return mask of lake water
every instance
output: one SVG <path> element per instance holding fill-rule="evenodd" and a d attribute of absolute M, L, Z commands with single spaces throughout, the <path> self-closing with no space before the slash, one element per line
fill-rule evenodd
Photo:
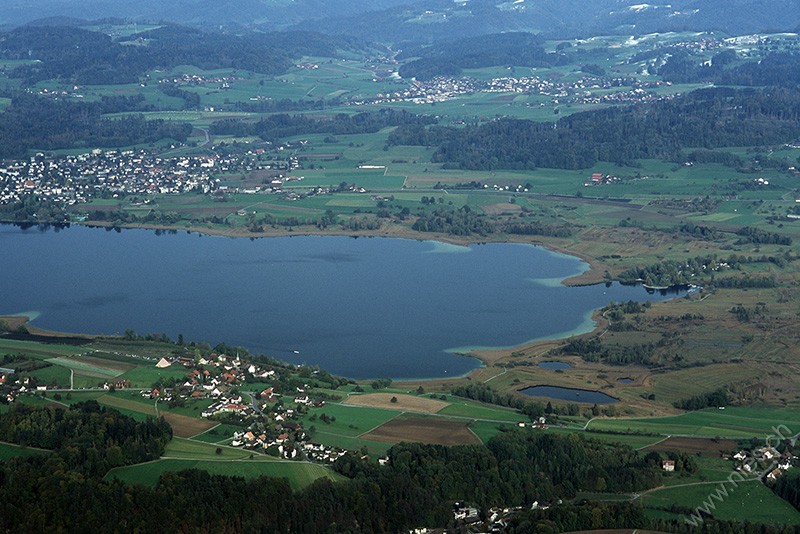
<path fill-rule="evenodd" d="M 520 392 L 529 396 L 551 398 L 566 401 L 596 404 L 608 404 L 618 402 L 618 399 L 601 392 L 597 391 L 541 385 L 522 389 Z"/>
<path fill-rule="evenodd" d="M 545 369 L 552 370 L 565 370 L 571 368 L 570 364 L 566 362 L 556 361 L 544 361 L 540 363 L 539 362 L 538 367 Z"/>
<path fill-rule="evenodd" d="M 491 244 L 462 247 L 433 242 L 396 239 L 303 236 L 265 239 L 227 238 L 181 232 L 158 235 L 148 230 L 109 231 L 76 226 L 55 231 L 0 225 L 3 266 L 0 281 L 0 314 L 27 313 L 37 316 L 33 324 L 44 329 L 99 334 L 121 334 L 128 328 L 140 333 L 165 333 L 175 340 L 180 333 L 188 340 L 244 345 L 249 350 L 295 363 L 317 364 L 331 372 L 354 378 L 431 378 L 463 375 L 481 364 L 477 360 L 453 353 L 481 346 L 511 346 L 539 338 L 558 338 L 592 329 L 591 311 L 612 301 L 665 299 L 638 287 L 615 286 L 565 287 L 553 282 L 582 272 L 588 267 L 581 260 L 529 245 Z"/>

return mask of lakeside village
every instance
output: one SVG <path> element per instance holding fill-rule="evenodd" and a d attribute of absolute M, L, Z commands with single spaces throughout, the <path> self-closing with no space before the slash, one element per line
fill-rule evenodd
<path fill-rule="evenodd" d="M 81 155 L 54 157 L 39 153 L 26 160 L 0 162 L 0 205 L 14 204 L 31 195 L 60 206 L 71 206 L 88 202 L 96 198 L 117 198 L 127 196 L 139 196 L 132 203 L 143 205 L 149 204 L 148 195 L 196 192 L 220 197 L 230 193 L 282 193 L 281 187 L 287 182 L 302 179 L 285 174 L 302 167 L 299 160 L 293 156 L 278 160 L 270 159 L 265 149 L 256 148 L 242 154 L 226 155 L 200 155 L 167 157 L 155 155 L 144 150 L 110 151 L 95 150 Z M 272 171 L 272 176 L 262 179 L 263 185 L 237 189 L 222 185 L 218 175 L 228 173 L 249 172 Z M 294 142 L 272 148 L 279 150 L 294 148 Z"/>
<path fill-rule="evenodd" d="M 313 393 L 313 387 L 292 373 L 293 369 L 244 361 L 239 358 L 213 352 L 208 356 L 162 358 L 154 365 L 158 370 L 181 366 L 187 369 L 185 378 L 154 385 L 150 388 L 139 390 L 131 389 L 131 382 L 121 377 L 104 383 L 97 389 L 120 394 L 127 391 L 146 399 L 173 407 L 186 406 L 187 402 L 197 401 L 207 405 L 201 412 L 202 418 L 239 427 L 232 435 L 230 445 L 287 459 L 305 460 L 329 464 L 345 454 L 346 450 L 309 442 L 313 429 L 305 430 L 299 419 L 312 407 L 323 407 L 328 396 L 322 393 Z M 66 390 L 38 383 L 36 379 L 10 368 L 0 368 L 0 392 L 5 403 L 13 403 L 22 395 L 46 395 L 49 390 L 57 401 L 63 395 L 82 390 Z M 326 424 L 336 419 L 323 413 L 310 419 Z M 260 392 L 252 393 L 240 391 L 244 385 L 258 385 Z M 315 370 L 308 370 L 309 378 L 320 372 Z"/>

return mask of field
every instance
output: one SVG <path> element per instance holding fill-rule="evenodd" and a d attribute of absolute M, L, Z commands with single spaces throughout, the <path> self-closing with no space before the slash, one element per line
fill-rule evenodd
<path fill-rule="evenodd" d="M 731 484 L 725 484 L 729 494 L 719 502 L 714 501 L 716 508 L 712 510 L 714 517 L 725 520 L 748 521 L 755 523 L 800 525 L 800 513 L 785 501 L 778 497 L 758 480 L 742 482 L 733 489 Z M 720 488 L 718 483 L 704 483 L 649 492 L 642 497 L 644 507 L 668 507 L 673 503 L 693 510 L 708 501 L 710 494 Z"/>
<path fill-rule="evenodd" d="M 714 457 L 718 458 L 723 454 L 735 452 L 738 447 L 736 441 L 730 440 L 719 440 L 709 439 L 687 438 L 671 437 L 645 448 L 644 451 L 668 452 L 670 451 L 681 452 L 693 455 Z"/>
<path fill-rule="evenodd" d="M 208 459 L 186 460 L 170 459 L 161 459 L 153 462 L 115 469 L 109 472 L 106 478 L 121 480 L 128 483 L 154 486 L 158 481 L 161 475 L 166 472 L 176 472 L 189 469 L 200 469 L 215 475 L 237 476 L 247 478 L 253 478 L 261 476 L 287 478 L 294 491 L 303 489 L 319 478 L 326 478 L 339 481 L 341 477 L 325 467 L 314 464 L 299 462 L 255 460 L 244 459 L 237 461 L 232 461 Z"/>
<path fill-rule="evenodd" d="M 438 400 L 428 398 L 406 395 L 396 395 L 389 393 L 372 393 L 360 395 L 350 395 L 345 403 L 352 405 L 395 410 L 395 411 L 412 412 L 432 414 L 436 413 L 447 407 L 448 403 Z M 395 399 L 394 403 L 391 399 Z"/>
<path fill-rule="evenodd" d="M 672 417 L 644 419 L 594 419 L 587 424 L 587 429 L 634 433 L 647 433 L 672 436 L 717 437 L 737 439 L 754 437 L 763 439 L 771 435 L 783 435 L 787 437 L 795 435 L 800 427 L 800 410 L 771 407 L 729 407 L 725 410 L 711 409 L 688 413 Z"/>
<path fill-rule="evenodd" d="M 406 416 L 402 416 L 388 422 L 363 436 L 366 439 L 394 443 L 405 441 L 412 441 L 429 444 L 452 445 L 476 443 L 481 443 L 481 439 L 469 429 L 466 424 L 435 418 L 426 418 Z"/>
<path fill-rule="evenodd" d="M 249 478 L 261 476 L 280 477 L 287 478 L 294 490 L 302 489 L 318 478 L 327 478 L 338 481 L 341 477 L 326 467 L 305 462 L 287 461 L 240 449 L 180 438 L 174 438 L 168 445 L 162 459 L 152 462 L 119 468 L 109 472 L 106 478 L 115 478 L 128 482 L 154 486 L 162 473 L 169 471 L 173 472 L 188 469 L 203 469 L 212 474 L 239 476 Z"/>

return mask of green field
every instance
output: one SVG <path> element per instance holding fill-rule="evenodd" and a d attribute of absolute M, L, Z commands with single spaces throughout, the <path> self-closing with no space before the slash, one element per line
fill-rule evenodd
<path fill-rule="evenodd" d="M 238 476 L 246 478 L 252 478 L 263 476 L 288 479 L 293 490 L 300 490 L 306 487 L 319 478 L 327 478 L 331 480 L 339 480 L 343 477 L 320 465 L 302 462 L 280 461 L 271 461 L 258 459 L 250 460 L 244 459 L 237 461 L 208 459 L 204 460 L 187 460 L 163 459 L 152 462 L 112 470 L 106 475 L 107 479 L 117 479 L 128 483 L 154 486 L 161 475 L 166 472 L 176 472 L 188 469 L 200 469 L 215 475 Z"/>
<path fill-rule="evenodd" d="M 147 389 L 162 380 L 170 380 L 174 378 L 182 378 L 186 376 L 186 369 L 178 366 L 174 366 L 164 369 L 159 369 L 155 368 L 155 364 L 148 364 L 145 366 L 139 366 L 118 376 L 131 381 L 133 387 Z"/>
<path fill-rule="evenodd" d="M 48 454 L 48 451 L 46 451 L 39 449 L 24 447 L 12 444 L 0 442 L 0 461 L 8 460 L 15 457 L 21 457 L 34 456 Z"/>
<path fill-rule="evenodd" d="M 20 341 L 4 339 L 0 338 L 0 356 L 8 354 L 16 354 L 21 353 L 32 359 L 48 359 L 57 357 L 77 355 L 85 353 L 86 349 L 82 347 L 70 345 L 47 344 L 25 341 Z"/>
<path fill-rule="evenodd" d="M 758 480 L 742 482 L 734 489 L 730 483 L 725 485 L 729 493 L 727 497 L 723 497 L 721 502 L 713 501 L 717 508 L 713 510 L 714 517 L 724 520 L 745 521 L 756 523 L 800 525 L 800 513 L 787 502 L 776 495 Z M 692 509 L 703 506 L 703 502 L 708 502 L 709 496 L 719 488 L 719 483 L 707 484 L 679 487 L 650 492 L 643 497 L 643 506 L 648 507 L 668 507 L 673 504 Z"/>
<path fill-rule="evenodd" d="M 800 430 L 800 411 L 796 408 L 761 407 L 729 407 L 725 410 L 711 409 L 688 413 L 672 417 L 632 419 L 594 419 L 588 425 L 588 429 L 635 433 L 648 433 L 661 435 L 692 436 L 702 437 L 759 438 L 764 439 L 770 435 L 777 435 L 776 429 L 782 429 L 781 433 L 787 437 L 797 434 Z"/>

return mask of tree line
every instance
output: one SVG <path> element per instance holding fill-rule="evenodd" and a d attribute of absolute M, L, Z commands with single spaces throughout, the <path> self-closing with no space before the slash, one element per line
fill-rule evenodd
<path fill-rule="evenodd" d="M 304 115 L 275 114 L 252 123 L 235 119 L 226 119 L 212 123 L 211 132 L 216 135 L 255 136 L 272 141 L 292 136 L 319 133 L 327 133 L 335 135 L 374 133 L 386 127 L 405 125 L 425 125 L 435 123 L 435 118 L 413 114 L 402 110 L 381 109 L 352 115 L 342 113 L 323 118 Z"/>

